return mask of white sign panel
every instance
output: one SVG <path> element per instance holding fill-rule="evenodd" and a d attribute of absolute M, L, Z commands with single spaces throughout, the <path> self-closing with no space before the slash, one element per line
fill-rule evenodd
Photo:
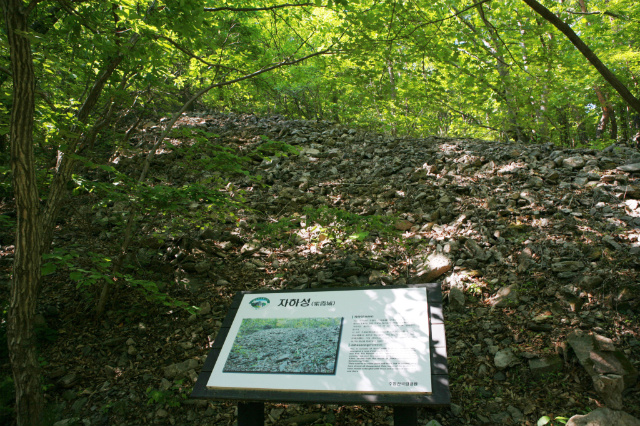
<path fill-rule="evenodd" d="M 425 288 L 396 288 L 390 289 L 245 294 L 206 387 L 214 389 L 256 389 L 372 393 L 431 393 L 428 310 Z"/>

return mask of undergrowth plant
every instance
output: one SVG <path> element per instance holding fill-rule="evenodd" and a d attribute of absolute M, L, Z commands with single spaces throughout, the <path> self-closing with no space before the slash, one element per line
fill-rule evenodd
<path fill-rule="evenodd" d="M 185 171 L 196 170 L 198 175 L 192 181 L 176 183 L 170 180 L 162 181 L 156 175 L 140 181 L 121 171 L 114 164 L 99 164 L 76 154 L 75 158 L 83 164 L 85 169 L 99 171 L 100 179 L 89 179 L 86 174 L 73 174 L 74 189 L 72 194 L 93 193 L 100 199 L 94 207 L 105 209 L 108 215 L 106 222 L 112 235 L 125 233 L 132 214 L 137 227 L 144 225 L 150 229 L 162 229 L 162 234 L 176 234 L 195 227 L 208 226 L 234 217 L 234 211 L 244 207 L 244 193 L 230 184 L 229 177 L 241 175 L 252 178 L 246 169 L 251 157 L 237 154 L 233 149 L 222 145 L 217 135 L 204 130 L 183 127 L 172 130 L 164 145 L 164 149 L 175 153 L 174 165 Z M 44 256 L 43 275 L 51 274 L 62 268 L 69 274 L 69 278 L 76 283 L 76 288 L 92 298 L 96 288 L 106 282 L 125 288 L 131 288 L 143 294 L 147 300 L 173 307 L 178 306 L 190 311 L 192 307 L 167 295 L 155 281 L 139 278 L 135 273 L 136 268 L 116 267 L 117 257 L 73 248 L 57 249 Z M 260 145 L 249 155 L 270 156 L 284 156 L 298 152 L 296 148 L 288 144 L 263 137 Z M 119 209 L 110 209 L 117 204 Z"/>
<path fill-rule="evenodd" d="M 169 407 L 177 407 L 181 405 L 183 401 L 187 399 L 188 395 L 188 388 L 183 385 L 184 379 L 180 379 L 174 381 L 171 387 L 165 390 L 156 389 L 149 387 L 145 390 L 148 396 L 147 405 L 156 404 L 165 405 Z"/>
<path fill-rule="evenodd" d="M 43 276 L 59 272 L 63 272 L 68 275 L 70 279 L 76 283 L 76 289 L 84 293 L 88 298 L 92 299 L 95 292 L 96 286 L 107 280 L 116 282 L 123 286 L 131 288 L 139 292 L 149 301 L 172 307 L 181 307 L 190 313 L 194 313 L 193 308 L 185 302 L 175 299 L 159 289 L 158 283 L 150 280 L 139 279 L 131 274 L 119 272 L 114 273 L 111 267 L 112 259 L 105 255 L 93 252 L 81 252 L 79 248 L 56 248 L 49 254 L 43 256 L 44 260 L 42 270 Z"/>
<path fill-rule="evenodd" d="M 272 222 L 257 225 L 257 236 L 267 239 L 272 238 L 276 239 L 285 234 L 299 231 L 304 228 L 304 234 L 309 243 L 316 243 L 331 242 L 340 247 L 346 246 L 351 243 L 364 240 L 373 232 L 385 234 L 393 232 L 392 224 L 396 218 L 390 216 L 372 215 L 366 216 L 346 211 L 342 209 L 325 206 L 316 207 L 306 206 L 303 210 L 303 216 L 284 217 Z"/>
<path fill-rule="evenodd" d="M 555 426 L 564 425 L 568 422 L 569 418 L 560 416 L 555 417 L 551 416 L 546 416 L 546 415 L 539 418 L 536 424 L 536 426 Z"/>

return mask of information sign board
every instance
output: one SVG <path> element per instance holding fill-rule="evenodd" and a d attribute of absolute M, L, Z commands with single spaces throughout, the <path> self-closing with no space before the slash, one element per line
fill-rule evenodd
<path fill-rule="evenodd" d="M 234 389 L 377 394 L 428 394 L 432 393 L 428 302 L 425 289 L 418 287 L 403 288 L 360 289 L 314 292 L 255 292 L 244 294 L 206 385 L 208 389 Z"/>

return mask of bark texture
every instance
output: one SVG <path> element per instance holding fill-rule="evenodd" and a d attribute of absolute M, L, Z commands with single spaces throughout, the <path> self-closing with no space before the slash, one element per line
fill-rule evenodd
<path fill-rule="evenodd" d="M 37 362 L 33 328 L 41 263 L 40 248 L 41 239 L 38 192 L 36 182 L 33 143 L 34 112 L 35 104 L 35 79 L 30 42 L 26 37 L 19 35 L 29 31 L 27 15 L 21 0 L 1 0 L 5 21 L 11 58 L 11 68 L 13 79 L 13 102 L 10 124 L 11 156 L 11 166 L 13 174 L 13 186 L 17 210 L 17 219 L 16 244 L 7 328 L 8 345 L 16 393 L 16 409 L 18 426 L 40 426 L 44 404 L 40 381 L 39 366 Z"/>

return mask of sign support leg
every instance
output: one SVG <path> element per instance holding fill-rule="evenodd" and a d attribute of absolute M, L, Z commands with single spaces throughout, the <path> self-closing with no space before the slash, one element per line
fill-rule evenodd
<path fill-rule="evenodd" d="M 418 412 L 417 407 L 405 406 L 393 406 L 393 410 L 394 426 L 418 426 Z"/>
<path fill-rule="evenodd" d="M 264 402 L 238 402 L 237 409 L 238 407 L 238 426 L 264 426 Z"/>

